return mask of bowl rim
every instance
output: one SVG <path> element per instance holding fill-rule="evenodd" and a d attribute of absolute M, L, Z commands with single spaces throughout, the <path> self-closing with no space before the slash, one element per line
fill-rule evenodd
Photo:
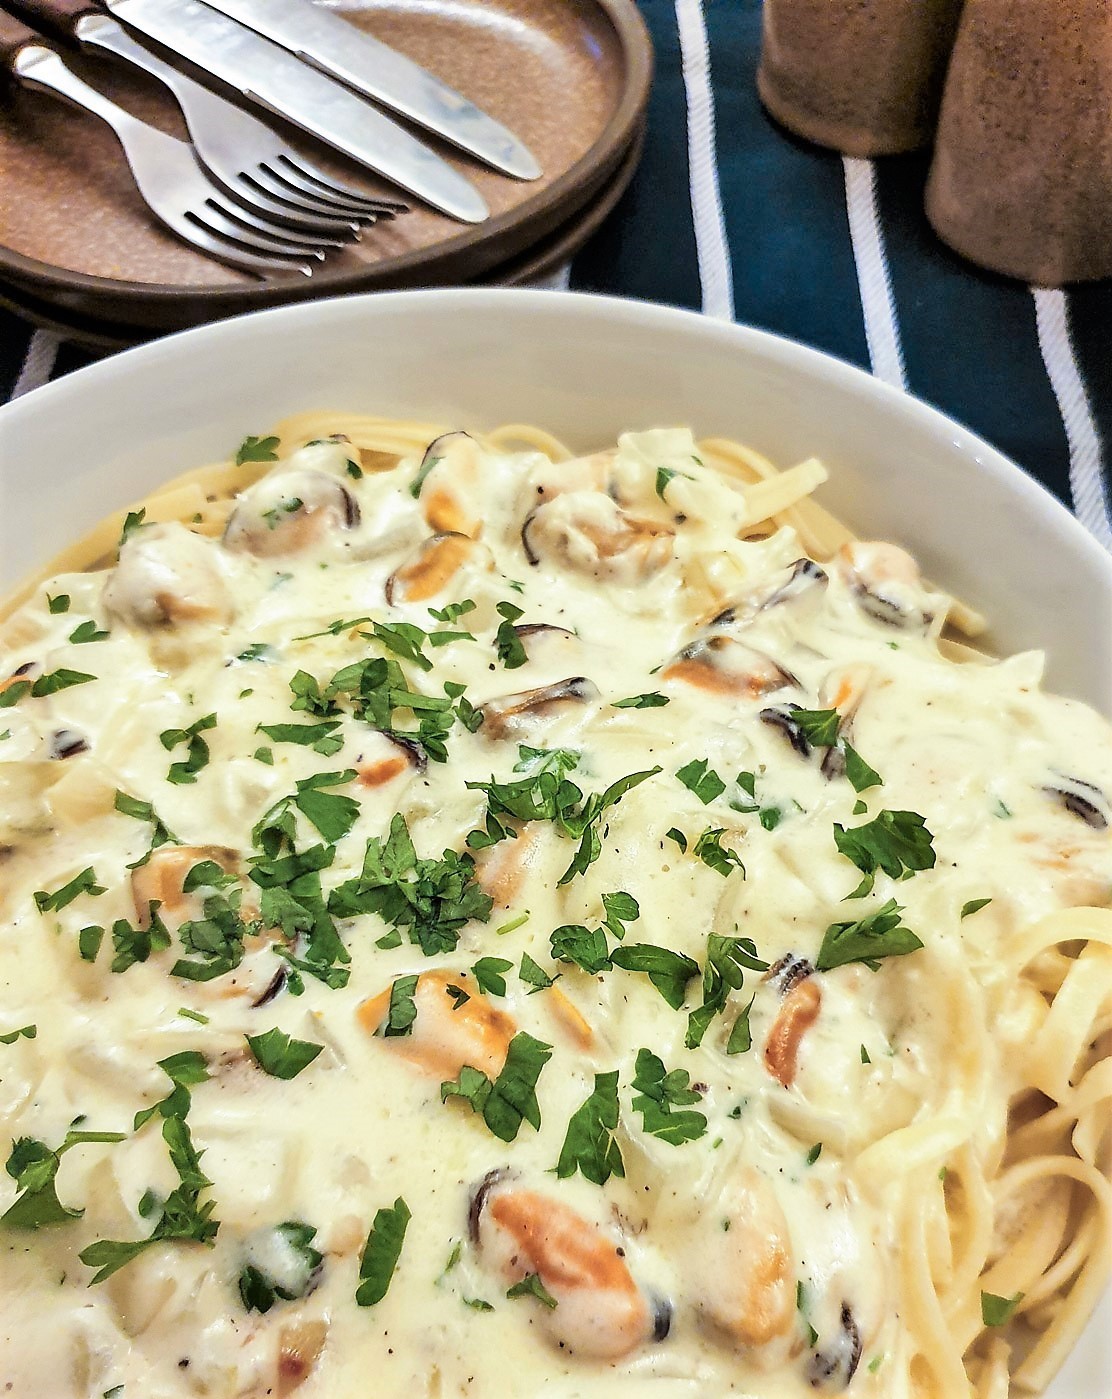
<path fill-rule="evenodd" d="M 156 369 L 163 362 L 171 364 L 186 346 L 198 354 L 222 339 L 252 338 L 255 333 L 294 335 L 303 324 L 314 320 L 357 323 L 377 308 L 402 310 L 438 303 L 450 313 L 498 306 L 517 315 L 549 315 L 627 323 L 631 329 L 669 328 L 696 331 L 710 342 L 747 349 L 759 358 L 826 381 L 834 389 L 896 411 L 934 435 L 944 435 L 952 449 L 973 459 L 1002 488 L 1016 493 L 1067 534 L 1074 549 L 1112 585 L 1112 556 L 1089 532 L 1061 500 L 1020 465 L 970 429 L 923 400 L 874 376 L 868 370 L 800 341 L 743 323 L 720 320 L 690 309 L 650 301 L 584 292 L 509 287 L 454 287 L 368 292 L 268 307 L 183 330 L 122 351 L 41 386 L 0 407 L 0 429 L 17 430 L 31 416 L 44 411 L 64 411 L 68 397 L 89 391 L 131 369 Z"/>

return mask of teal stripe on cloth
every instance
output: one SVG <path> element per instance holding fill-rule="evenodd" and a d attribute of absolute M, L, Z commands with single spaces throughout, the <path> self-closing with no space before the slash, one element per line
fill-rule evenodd
<path fill-rule="evenodd" d="M 878 201 L 884 228 L 893 290 L 900 323 L 909 390 L 980 434 L 1039 478 L 1066 503 L 1070 504 L 1068 443 L 1038 344 L 1033 299 L 1025 284 L 983 272 L 949 251 L 935 236 L 923 214 L 923 193 L 929 161 L 925 153 L 877 160 Z"/>
<path fill-rule="evenodd" d="M 700 310 L 701 295 L 690 203 L 685 94 L 673 0 L 641 0 L 640 8 L 652 34 L 656 62 L 653 88 L 649 103 L 644 154 L 635 177 L 606 223 L 573 263 L 571 285 L 574 290 L 606 292 Z"/>
<path fill-rule="evenodd" d="M 760 53 L 761 6 L 758 0 L 712 0 L 704 6 L 711 48 L 718 145 L 719 179 L 733 266 L 736 319 L 801 341 L 868 368 L 869 362 L 845 205 L 841 157 L 789 136 L 765 114 L 756 94 L 755 75 Z"/>

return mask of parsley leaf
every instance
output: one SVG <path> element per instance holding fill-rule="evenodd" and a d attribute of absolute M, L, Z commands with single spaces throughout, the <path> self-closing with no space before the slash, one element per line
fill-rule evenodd
<path fill-rule="evenodd" d="M 502 602 L 496 605 L 498 613 L 505 619 L 498 627 L 495 639 L 495 647 L 498 658 L 506 669 L 516 669 L 525 664 L 528 658 L 525 648 L 513 624 L 523 615 L 522 609 L 509 602 Z"/>
<path fill-rule="evenodd" d="M 436 620 L 446 624 L 450 624 L 475 609 L 477 604 L 472 599 L 465 599 L 458 602 L 450 603 L 442 609 L 429 609 L 430 615 Z"/>
<path fill-rule="evenodd" d="M 871 891 L 878 867 L 893 880 L 907 873 L 931 868 L 936 864 L 931 835 L 922 816 L 914 812 L 882 810 L 873 820 L 847 830 L 838 822 L 833 826 L 836 847 L 864 873 L 865 878 L 850 897 L 861 897 Z"/>
<path fill-rule="evenodd" d="M 689 1049 L 700 1045 L 711 1022 L 715 1016 L 724 1010 L 730 992 L 742 988 L 745 970 L 766 971 L 769 964 L 757 956 L 755 946 L 751 939 L 710 934 L 707 940 L 707 952 L 702 981 L 702 1005 L 690 1014 L 685 1043 Z"/>
<path fill-rule="evenodd" d="M 179 785 L 196 783 L 196 773 L 208 765 L 210 754 L 208 744 L 200 735 L 216 726 L 217 718 L 214 712 L 199 719 L 186 728 L 170 729 L 161 732 L 159 736 L 163 748 L 169 751 L 180 745 L 187 745 L 187 759 L 173 763 L 167 774 L 167 781 Z"/>
<path fill-rule="evenodd" d="M 94 867 L 87 867 L 71 880 L 53 892 L 38 891 L 34 892 L 34 902 L 41 913 L 60 911 L 82 894 L 98 896 L 105 892 L 105 886 L 97 885 Z"/>
<path fill-rule="evenodd" d="M 518 1032 L 510 1042 L 502 1069 L 493 1083 L 479 1070 L 464 1065 L 457 1080 L 441 1083 L 442 1102 L 453 1096 L 465 1098 L 474 1110 L 481 1113 L 490 1131 L 501 1140 L 508 1142 L 515 1140 L 523 1120 L 539 1131 L 541 1118 L 535 1090 L 541 1072 L 551 1056 L 552 1047 L 523 1032 Z"/>
<path fill-rule="evenodd" d="M 260 1253 L 259 1262 L 248 1261 L 241 1271 L 238 1282 L 240 1297 L 246 1311 L 268 1312 L 279 1298 L 290 1302 L 306 1295 L 323 1260 L 322 1254 L 310 1245 L 316 1233 L 315 1228 L 299 1221 L 287 1221 L 270 1230 L 271 1239 Z"/>
<path fill-rule="evenodd" d="M 547 1291 L 538 1273 L 527 1273 L 520 1281 L 512 1285 L 506 1292 L 506 1298 L 511 1299 L 532 1296 L 550 1310 L 558 1306 L 557 1300 Z"/>
<path fill-rule="evenodd" d="M 181 840 L 164 824 L 155 811 L 152 804 L 133 797 L 118 789 L 115 794 L 114 807 L 116 811 L 140 821 L 150 822 L 152 826 L 150 850 L 168 843 L 181 844 Z"/>
<path fill-rule="evenodd" d="M 807 742 L 815 747 L 832 747 L 837 741 L 841 715 L 837 709 L 809 710 L 792 707 L 791 719 L 798 726 Z"/>
<path fill-rule="evenodd" d="M 479 959 L 470 969 L 480 990 L 485 994 L 503 997 L 508 993 L 504 973 L 512 969 L 513 963 L 509 960 L 497 957 L 486 956 Z"/>
<path fill-rule="evenodd" d="M 550 945 L 553 958 L 557 961 L 576 964 L 589 974 L 594 975 L 609 968 L 610 962 L 606 937 L 602 929 L 590 929 L 582 925 L 563 925 L 550 934 Z"/>
<path fill-rule="evenodd" d="M 622 946 L 614 950 L 611 956 L 612 964 L 625 970 L 644 973 L 666 1002 L 674 1009 L 679 1009 L 684 1003 L 687 983 L 699 974 L 698 964 L 690 957 L 667 948 L 641 943 Z"/>
<path fill-rule="evenodd" d="M 417 1014 L 414 996 L 419 978 L 415 973 L 395 979 L 391 985 L 387 1016 L 381 1027 L 381 1032 L 384 1037 L 398 1037 L 410 1034 Z"/>
<path fill-rule="evenodd" d="M 414 499 L 419 498 L 426 477 L 437 464 L 444 459 L 442 455 L 431 454 L 427 450 L 417 473 L 409 487 L 409 492 Z"/>
<path fill-rule="evenodd" d="M 708 1121 L 703 1113 L 691 1110 L 675 1111 L 700 1100 L 702 1095 L 689 1087 L 689 1072 L 678 1069 L 666 1073 L 662 1060 L 648 1049 L 642 1048 L 637 1055 L 633 1085 L 636 1094 L 632 1101 L 633 1109 L 642 1115 L 643 1130 L 675 1146 L 704 1136 Z"/>
<path fill-rule="evenodd" d="M 641 709 L 662 707 L 670 703 L 670 698 L 659 692 L 649 692 L 633 696 L 617 701 L 612 702 L 612 707 L 622 709 L 626 708 Z"/>
<path fill-rule="evenodd" d="M 261 731 L 275 743 L 293 743 L 311 747 L 323 756 L 331 756 L 343 747 L 343 739 L 333 732 L 341 726 L 338 720 L 324 720 L 318 723 L 298 724 L 259 724 L 256 731 Z"/>
<path fill-rule="evenodd" d="M 69 595 L 65 594 L 61 594 L 54 596 L 47 595 L 48 610 L 50 614 L 63 614 L 69 611 L 71 600 Z"/>
<path fill-rule="evenodd" d="M 279 460 L 275 449 L 281 440 L 276 436 L 257 437 L 249 435 L 243 439 L 235 454 L 234 462 L 237 466 L 252 462 L 271 462 Z"/>
<path fill-rule="evenodd" d="M 37 1035 L 37 1026 L 33 1023 L 0 1035 L 0 1045 L 10 1045 L 20 1038 L 35 1039 Z"/>
<path fill-rule="evenodd" d="M 135 534 L 146 526 L 146 512 L 145 507 L 135 511 L 127 512 L 122 528 L 118 546 L 120 548 Z"/>
<path fill-rule="evenodd" d="M 328 842 L 333 843 L 348 833 L 357 819 L 360 811 L 359 803 L 350 797 L 334 793 L 324 792 L 323 788 L 348 784 L 357 777 L 353 768 L 340 772 L 318 773 L 296 782 L 296 793 L 292 798 L 293 803 Z"/>
<path fill-rule="evenodd" d="M 992 902 L 991 896 L 967 901 L 962 907 L 959 917 L 963 920 L 967 917 L 977 912 L 988 904 Z"/>
<path fill-rule="evenodd" d="M 543 772 L 554 772 L 560 776 L 577 768 L 581 756 L 577 751 L 570 749 L 543 749 L 520 744 L 518 748 L 519 761 L 514 765 L 514 772 L 529 772 L 535 776 Z"/>
<path fill-rule="evenodd" d="M 709 768 L 708 759 L 700 759 L 692 761 L 677 771 L 676 775 L 682 784 L 694 793 L 703 804 L 709 804 L 725 791 L 726 785 L 715 771 Z"/>
<path fill-rule="evenodd" d="M 860 793 L 881 784 L 882 780 L 880 776 L 856 751 L 846 740 L 840 740 L 845 762 L 845 774 L 857 793 Z"/>
<path fill-rule="evenodd" d="M 606 926 L 616 939 L 621 940 L 625 934 L 625 924 L 640 919 L 640 909 L 636 899 L 626 891 L 617 891 L 602 895 Z"/>
<path fill-rule="evenodd" d="M 661 466 L 656 469 L 655 482 L 655 491 L 659 498 L 664 499 L 664 491 L 671 480 L 678 476 L 682 479 L 690 480 L 694 479 L 686 473 L 681 472 L 676 469 Z"/>
<path fill-rule="evenodd" d="M 923 943 L 911 930 L 901 925 L 902 909 L 890 898 L 886 903 L 858 920 L 835 923 L 827 928 L 815 965 L 817 971 L 824 971 L 853 962 L 861 962 L 875 970 L 876 962 L 881 958 L 908 954 L 922 947 Z"/>
<path fill-rule="evenodd" d="M 246 1041 L 259 1067 L 268 1075 L 285 1080 L 292 1079 L 317 1058 L 323 1049 L 322 1045 L 291 1038 L 277 1027 L 260 1035 L 246 1036 Z"/>
<path fill-rule="evenodd" d="M 1019 1291 L 1009 1298 L 981 1291 L 981 1312 L 984 1325 L 990 1327 L 999 1327 L 1005 1325 L 1014 1315 L 1025 1294 Z"/>
<path fill-rule="evenodd" d="M 750 1023 L 750 1013 L 755 997 L 753 997 L 736 1018 L 728 1039 L 725 1052 L 730 1055 L 746 1052 L 750 1049 L 752 1042 Z"/>
<path fill-rule="evenodd" d="M 579 1171 L 585 1178 L 601 1186 L 613 1175 L 624 1178 L 625 1172 L 621 1152 L 614 1135 L 619 1121 L 618 1086 L 618 1071 L 595 1074 L 593 1091 L 571 1117 L 555 1171 L 558 1178 L 567 1178 Z"/>
<path fill-rule="evenodd" d="M 535 994 L 552 986 L 557 978 L 550 977 L 528 954 L 523 952 L 518 974 L 520 980 L 534 988 L 528 994 Z"/>
<path fill-rule="evenodd" d="M 39 676 L 31 686 L 31 697 L 43 697 L 98 679 L 94 675 L 65 668 L 60 668 L 52 673 Z"/>
<path fill-rule="evenodd" d="M 745 866 L 739 854 L 735 851 L 722 845 L 721 838 L 726 833 L 724 828 L 706 828 L 698 838 L 692 853 L 710 868 L 724 877 L 728 876 L 733 868 L 739 869 L 745 879 Z"/>
<path fill-rule="evenodd" d="M 125 1139 L 124 1133 L 90 1133 L 70 1130 L 56 1151 L 40 1141 L 26 1137 L 15 1139 L 6 1166 L 7 1173 L 15 1180 L 20 1193 L 0 1218 L 0 1226 L 20 1230 L 35 1230 L 81 1217 L 85 1210 L 70 1208 L 62 1204 L 57 1195 L 55 1181 L 62 1155 L 76 1145 L 90 1143 L 115 1143 Z"/>
<path fill-rule="evenodd" d="M 70 635 L 68 639 L 71 644 L 81 644 L 101 641 L 109 637 L 109 631 L 99 630 L 93 620 L 88 620 L 79 624 Z"/>
<path fill-rule="evenodd" d="M 398 1197 L 391 1208 L 381 1208 L 376 1213 L 361 1258 L 359 1272 L 360 1281 L 356 1293 L 356 1301 L 359 1306 L 373 1306 L 380 1302 L 388 1292 L 402 1249 L 411 1213 L 403 1197 Z"/>

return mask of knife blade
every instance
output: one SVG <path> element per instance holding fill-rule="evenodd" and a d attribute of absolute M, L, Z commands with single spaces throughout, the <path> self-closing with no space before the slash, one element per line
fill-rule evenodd
<path fill-rule="evenodd" d="M 206 4 L 289 50 L 305 62 L 336 78 L 503 172 L 524 180 L 536 179 L 542 172 L 535 156 L 519 138 L 469 100 L 404 55 L 331 12 L 306 0 L 203 0 Z"/>
<path fill-rule="evenodd" d="M 484 199 L 469 181 L 433 151 L 364 100 L 303 63 L 277 45 L 196 0 L 102 0 L 115 17 L 219 79 L 248 99 L 305 131 L 461 222 L 478 223 L 490 215 Z"/>

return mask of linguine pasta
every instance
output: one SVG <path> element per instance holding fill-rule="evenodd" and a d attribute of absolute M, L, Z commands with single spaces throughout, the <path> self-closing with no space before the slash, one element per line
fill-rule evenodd
<path fill-rule="evenodd" d="M 350 1395 L 514 1395 L 807 1395 L 996 1399 L 1045 1389 L 1109 1277 L 1112 981 L 1112 730 L 1086 706 L 1042 693 L 1039 654 L 992 661 L 971 647 L 983 619 L 927 582 L 902 548 L 860 541 L 813 498 L 826 473 L 815 459 L 781 471 L 742 444 L 657 429 L 580 459 L 539 427 L 512 423 L 479 437 L 428 424 L 320 412 L 298 416 L 108 519 L 19 588 L 0 614 L 0 1145 L 8 1170 L 0 1195 L 0 1375 L 15 1396 Z"/>

